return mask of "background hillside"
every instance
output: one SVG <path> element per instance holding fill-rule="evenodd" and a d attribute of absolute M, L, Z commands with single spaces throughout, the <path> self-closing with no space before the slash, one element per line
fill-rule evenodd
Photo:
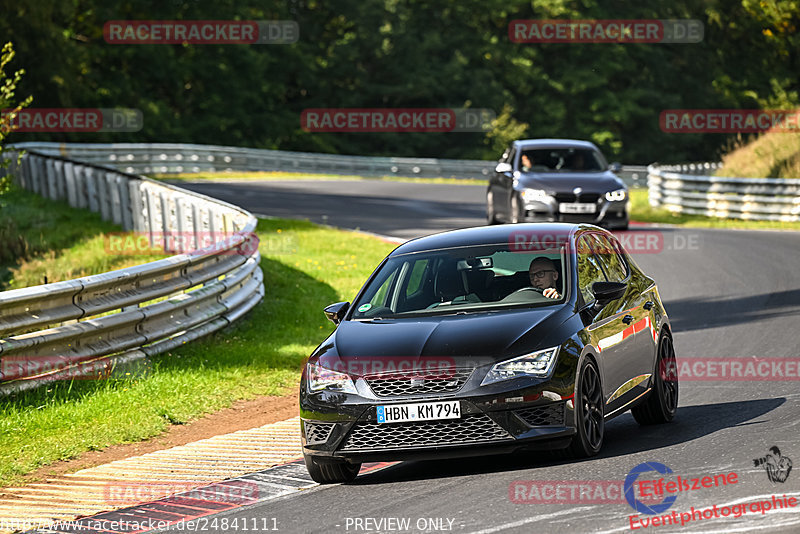
<path fill-rule="evenodd" d="M 725 135 L 667 134 L 660 131 L 658 117 L 661 110 L 679 108 L 781 108 L 797 106 L 800 45 L 797 2 L 741 0 L 612 1 L 586 0 L 462 0 L 453 3 L 422 0 L 379 0 L 345 1 L 297 0 L 269 2 L 251 0 L 163 1 L 39 0 L 35 2 L 0 0 L 0 33 L 5 41 L 13 41 L 18 54 L 11 67 L 27 69 L 17 95 L 34 97 L 33 107 L 128 107 L 142 110 L 145 127 L 138 133 L 13 134 L 8 141 L 49 140 L 85 142 L 187 142 L 366 155 L 435 156 L 457 158 L 496 158 L 511 137 L 574 137 L 595 140 L 611 158 L 629 163 L 668 162 L 711 159 L 732 142 Z M 501 119 L 493 133 L 429 134 L 305 133 L 299 125 L 302 110 L 321 107 L 468 107 L 493 109 Z M 695 44 L 516 44 L 508 39 L 508 22 L 519 18 L 628 19 L 698 18 L 705 24 L 705 40 Z M 292 45 L 112 45 L 103 41 L 104 22 L 129 19 L 295 20 L 300 27 L 300 40 Z"/>

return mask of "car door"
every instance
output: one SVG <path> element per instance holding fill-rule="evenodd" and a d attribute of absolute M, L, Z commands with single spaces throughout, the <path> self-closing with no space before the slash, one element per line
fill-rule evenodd
<path fill-rule="evenodd" d="M 636 359 L 631 362 L 631 366 L 638 375 L 649 375 L 653 371 L 655 352 L 655 343 L 653 333 L 653 313 L 654 299 L 650 292 L 652 283 L 649 279 L 635 274 L 626 261 L 620 244 L 613 236 L 599 235 L 598 237 L 608 248 L 607 253 L 602 256 L 604 269 L 609 277 L 613 277 L 614 281 L 622 281 L 627 283 L 629 288 L 626 298 L 628 304 L 627 315 L 632 318 L 628 323 L 633 332 Z"/>
<path fill-rule="evenodd" d="M 604 395 L 607 405 L 606 413 L 609 413 L 623 401 L 622 397 L 626 392 L 623 387 L 632 379 L 630 364 L 636 353 L 632 331 L 629 327 L 627 316 L 627 299 L 624 297 L 609 303 L 593 313 L 593 319 L 586 329 L 590 335 L 592 344 L 600 354 L 600 361 Z M 595 301 L 590 286 L 595 282 L 609 281 L 602 264 L 601 254 L 604 244 L 596 238 L 596 234 L 586 233 L 579 237 L 576 243 L 577 247 L 579 289 L 584 301 L 588 305 Z"/>

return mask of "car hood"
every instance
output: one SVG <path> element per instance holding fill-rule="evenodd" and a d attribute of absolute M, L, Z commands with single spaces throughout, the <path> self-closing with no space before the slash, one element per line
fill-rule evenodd
<path fill-rule="evenodd" d="M 600 193 L 620 189 L 626 187 L 621 179 L 611 172 L 593 173 L 566 172 L 562 173 L 539 173 L 531 172 L 520 174 L 517 183 L 517 189 L 527 188 L 542 189 L 552 192 L 572 192 L 574 188 L 581 187 L 585 192 Z"/>
<path fill-rule="evenodd" d="M 431 366 L 473 367 L 495 362 L 542 348 L 541 343 L 570 315 L 565 305 L 534 309 L 496 311 L 462 315 L 451 315 L 398 320 L 377 320 L 372 322 L 344 321 L 338 327 L 331 340 L 318 356 L 323 367 L 334 369 L 347 369 L 349 373 L 359 375 L 390 368 L 404 369 Z"/>

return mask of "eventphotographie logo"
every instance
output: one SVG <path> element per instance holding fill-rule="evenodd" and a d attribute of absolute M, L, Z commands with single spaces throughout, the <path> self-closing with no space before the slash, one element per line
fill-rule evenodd
<path fill-rule="evenodd" d="M 791 459 L 781 454 L 780 449 L 776 446 L 772 446 L 764 457 L 753 459 L 755 467 L 763 467 L 767 474 L 768 479 L 773 483 L 784 483 L 788 478 L 792 468 L 792 463 Z"/>

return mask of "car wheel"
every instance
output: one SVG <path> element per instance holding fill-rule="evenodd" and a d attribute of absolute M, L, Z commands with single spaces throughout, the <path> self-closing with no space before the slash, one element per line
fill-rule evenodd
<path fill-rule="evenodd" d="M 497 219 L 494 207 L 493 192 L 487 192 L 487 207 L 486 211 L 487 215 L 487 225 L 493 225 L 498 224 L 500 221 Z"/>
<path fill-rule="evenodd" d="M 604 432 L 604 404 L 601 381 L 596 364 L 588 358 L 583 362 L 579 373 L 574 401 L 575 409 L 576 434 L 567 450 L 572 456 L 582 458 L 596 455 L 602 447 Z"/>
<path fill-rule="evenodd" d="M 631 409 L 631 413 L 640 425 L 648 425 L 666 423 L 673 419 L 677 410 L 679 386 L 678 388 L 677 365 L 673 344 L 669 335 L 663 334 L 659 345 L 658 356 L 654 372 L 653 387 L 647 398 L 640 404 Z"/>
<path fill-rule="evenodd" d="M 518 197 L 513 191 L 511 195 L 510 206 L 510 222 L 514 224 L 519 223 L 521 219 L 520 209 Z"/>
<path fill-rule="evenodd" d="M 307 469 L 312 479 L 316 482 L 321 484 L 353 482 L 361 468 L 361 463 L 352 464 L 342 460 L 320 460 L 310 455 L 303 455 Z"/>

